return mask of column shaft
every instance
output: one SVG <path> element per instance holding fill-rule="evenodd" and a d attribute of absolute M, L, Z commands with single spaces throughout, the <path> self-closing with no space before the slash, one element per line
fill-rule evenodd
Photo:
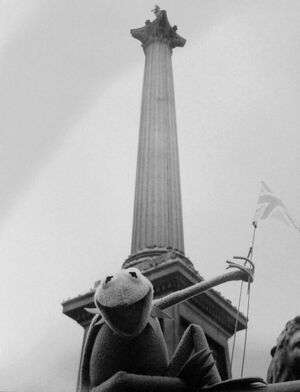
<path fill-rule="evenodd" d="M 168 43 L 159 40 L 155 40 L 145 47 L 145 65 L 140 122 L 138 155 L 135 196 L 132 244 L 132 254 L 151 248 L 172 248 L 184 252 L 182 212 L 179 169 L 179 164 L 174 92 L 171 57 L 172 51 Z"/>

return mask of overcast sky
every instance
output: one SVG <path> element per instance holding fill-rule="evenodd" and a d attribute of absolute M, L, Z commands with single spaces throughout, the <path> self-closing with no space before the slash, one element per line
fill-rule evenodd
<path fill-rule="evenodd" d="M 0 13 L 0 277 L 0 390 L 71 392 L 75 389 L 83 332 L 80 326 L 62 314 L 62 301 L 88 291 L 104 273 L 118 269 L 130 252 L 135 174 L 144 55 L 139 43 L 130 36 L 129 29 L 143 26 L 146 19 L 153 19 L 154 1 L 54 0 L 0 0 Z M 187 39 L 186 47 L 174 49 L 173 62 L 178 130 L 186 254 L 202 276 L 209 278 L 225 271 L 225 261 L 235 255 L 246 255 L 252 239 L 252 220 L 262 180 L 282 199 L 295 219 L 300 221 L 299 99 L 300 95 L 300 0 L 200 0 L 178 1 L 160 1 L 160 7 L 167 10 L 170 23 L 178 25 L 178 33 Z M 254 258 L 257 273 L 252 287 L 248 346 L 244 376 L 266 376 L 270 350 L 287 321 L 299 314 L 300 233 L 275 220 L 267 220 L 258 225 Z M 235 282 L 220 287 L 220 291 L 237 305 L 239 284 Z M 239 333 L 233 376 L 239 377 L 243 334 Z"/>

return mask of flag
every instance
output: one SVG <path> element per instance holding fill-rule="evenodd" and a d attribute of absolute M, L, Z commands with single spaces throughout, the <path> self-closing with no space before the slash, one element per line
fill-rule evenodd
<path fill-rule="evenodd" d="M 281 200 L 274 195 L 274 194 L 266 184 L 266 183 L 262 182 L 261 192 L 258 201 L 257 206 L 254 217 L 254 225 L 256 225 L 257 221 L 265 219 L 271 217 L 275 218 L 296 229 L 300 232 L 300 227 L 290 215 L 286 207 Z"/>

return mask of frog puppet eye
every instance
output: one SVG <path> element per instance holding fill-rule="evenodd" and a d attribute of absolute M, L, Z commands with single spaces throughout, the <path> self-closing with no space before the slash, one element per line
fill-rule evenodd
<path fill-rule="evenodd" d="M 138 277 L 136 272 L 134 271 L 129 271 L 129 274 L 133 277 L 137 279 Z"/>
<path fill-rule="evenodd" d="M 113 278 L 113 276 L 107 276 L 105 280 L 105 284 L 109 283 Z"/>
<path fill-rule="evenodd" d="M 135 281 L 140 282 L 140 281 L 142 277 L 142 276 L 140 272 L 137 268 L 133 268 L 133 267 L 131 268 L 126 271 L 129 276 L 130 276 L 131 280 Z"/>

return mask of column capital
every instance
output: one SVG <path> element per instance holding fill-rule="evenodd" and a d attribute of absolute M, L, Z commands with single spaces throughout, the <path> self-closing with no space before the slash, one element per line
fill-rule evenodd
<path fill-rule="evenodd" d="M 167 43 L 171 48 L 180 47 L 184 47 L 186 40 L 180 36 L 176 32 L 178 26 L 171 26 L 168 20 L 166 10 L 160 10 L 157 6 L 154 11 L 156 18 L 155 20 L 151 22 L 147 20 L 144 27 L 133 29 L 130 31 L 133 37 L 141 41 L 144 48 L 154 41 L 159 41 Z"/>

